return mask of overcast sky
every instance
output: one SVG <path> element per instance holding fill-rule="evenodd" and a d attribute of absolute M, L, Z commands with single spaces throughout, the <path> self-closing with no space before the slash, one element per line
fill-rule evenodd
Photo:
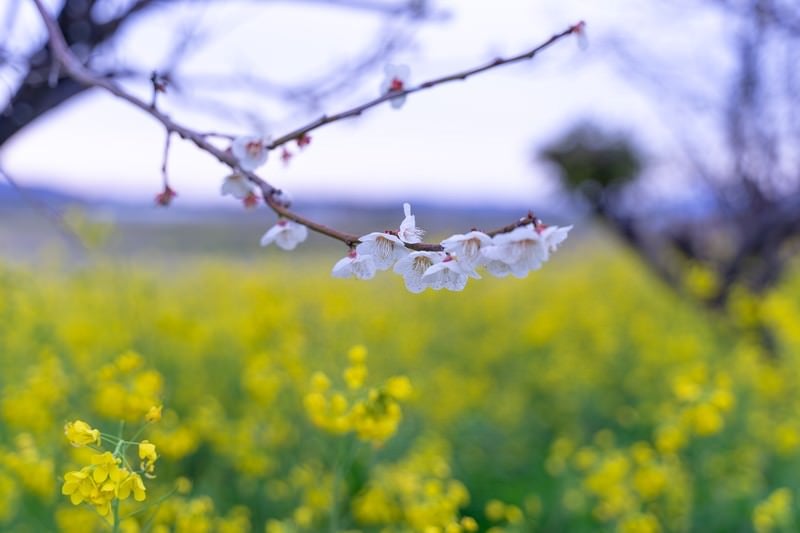
<path fill-rule="evenodd" d="M 637 3 L 621 0 L 610 2 L 506 0 L 450 0 L 437 3 L 453 16 L 446 22 L 425 24 L 414 33 L 415 45 L 394 59 L 411 67 L 412 83 L 480 64 L 494 57 L 522 53 L 579 20 L 586 20 L 589 47 L 581 50 L 576 39 L 567 39 L 531 62 L 497 69 L 468 80 L 410 96 L 403 110 L 395 111 L 385 104 L 359 118 L 314 131 L 312 145 L 285 167 L 275 152 L 261 173 L 272 183 L 291 192 L 295 200 L 344 199 L 381 202 L 425 199 L 434 202 L 530 205 L 542 201 L 553 188 L 547 168 L 530 164 L 533 146 L 554 138 L 579 119 L 593 118 L 611 127 L 633 131 L 645 145 L 664 143 L 667 135 L 646 97 L 636 90 L 592 43 L 593 36 L 639 31 Z M 155 11 L 127 31 L 111 56 L 114 62 L 137 66 L 146 72 L 161 67 L 175 39 L 176 29 L 190 25 L 206 37 L 201 47 L 182 62 L 180 73 L 197 74 L 247 72 L 290 83 L 316 77 L 329 66 L 356 55 L 372 44 L 381 26 L 373 16 L 300 3 L 218 2 L 223 7 L 191 8 L 178 2 L 172 8 Z M 92 91 L 57 109 L 7 143 L 0 153 L 2 164 L 23 184 L 48 186 L 90 196 L 149 202 L 159 190 L 164 131 L 152 118 L 99 91 Z M 169 163 L 171 182 L 185 204 L 220 202 L 219 188 L 226 169 L 187 143 L 175 141 Z M 282 108 L 229 88 L 220 88 L 214 99 L 251 110 L 274 136 L 284 133 L 315 117 Z M 174 106 L 175 96 L 167 95 L 163 105 L 190 128 L 248 134 L 256 128 L 251 120 L 223 120 Z M 382 76 L 378 67 L 359 86 L 325 107 L 330 113 L 376 96 Z M 17 26 L 17 43 L 37 37 L 34 13 L 23 14 L 27 27 Z M 128 85 L 133 91 L 147 91 L 145 86 Z"/>

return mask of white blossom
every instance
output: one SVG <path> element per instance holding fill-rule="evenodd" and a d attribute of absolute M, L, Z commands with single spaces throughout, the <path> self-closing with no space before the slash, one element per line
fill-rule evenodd
<path fill-rule="evenodd" d="M 484 260 L 483 267 L 491 274 L 496 277 L 505 277 L 513 273 L 511 267 L 507 264 L 501 261 L 497 260 Z M 528 271 L 524 271 L 524 275 L 516 277 L 525 277 Z"/>
<path fill-rule="evenodd" d="M 376 272 L 376 268 L 374 258 L 370 255 L 365 255 L 359 254 L 353 249 L 347 256 L 339 260 L 334 266 L 331 273 L 333 277 L 342 278 L 346 278 L 355 277 L 356 279 L 367 280 L 373 278 Z"/>
<path fill-rule="evenodd" d="M 389 269 L 395 262 L 409 253 L 409 251 L 398 237 L 390 233 L 380 232 L 373 232 L 366 235 L 359 237 L 360 243 L 356 248 L 359 254 L 373 256 L 376 268 L 383 271 Z"/>
<path fill-rule="evenodd" d="M 249 181 L 246 177 L 239 174 L 231 174 L 224 179 L 220 191 L 222 195 L 230 195 L 238 199 L 244 200 L 253 193 L 253 188 Z"/>
<path fill-rule="evenodd" d="M 540 231 L 540 236 L 544 243 L 545 248 L 548 253 L 556 251 L 558 247 L 567 237 L 569 232 L 573 227 L 572 225 L 564 227 L 548 226 Z"/>
<path fill-rule="evenodd" d="M 281 189 L 273 193 L 272 197 L 274 201 L 281 205 L 285 207 L 289 207 L 292 202 L 292 198 L 291 194 L 287 191 Z"/>
<path fill-rule="evenodd" d="M 442 261 L 444 254 L 437 252 L 415 251 L 398 260 L 394 267 L 394 272 L 403 276 L 406 287 L 411 293 L 420 293 L 431 285 L 427 282 L 423 281 L 423 277 L 429 267 Z"/>
<path fill-rule="evenodd" d="M 478 231 L 472 231 L 466 234 L 456 234 L 442 241 L 441 244 L 446 252 L 456 256 L 463 266 L 473 270 L 487 261 L 481 252 L 482 248 L 492 245 L 492 239 L 485 233 Z"/>
<path fill-rule="evenodd" d="M 306 240 L 309 232 L 305 226 L 286 219 L 281 219 L 263 235 L 260 242 L 262 247 L 274 243 L 279 247 L 285 250 L 292 250 L 300 243 Z"/>
<path fill-rule="evenodd" d="M 264 164 L 268 157 L 268 146 L 272 140 L 267 136 L 241 136 L 235 138 L 231 145 L 231 152 L 238 161 L 241 168 L 246 171 L 252 171 Z"/>
<path fill-rule="evenodd" d="M 425 232 L 416 226 L 415 216 L 411 214 L 411 207 L 409 203 L 404 203 L 403 206 L 405 218 L 404 218 L 399 227 L 398 236 L 400 240 L 406 243 L 418 243 L 422 242 L 422 236 Z"/>
<path fill-rule="evenodd" d="M 434 264 L 427 269 L 422 277 L 422 282 L 426 284 L 435 290 L 439 290 L 443 288 L 453 291 L 459 291 L 463 290 L 467 282 L 468 277 L 479 279 L 479 275 L 470 269 L 464 268 L 454 256 L 446 256 L 442 261 Z"/>
<path fill-rule="evenodd" d="M 397 92 L 406 89 L 410 75 L 410 68 L 406 65 L 400 65 L 388 64 L 384 66 L 385 77 L 381 85 L 381 94 L 386 94 L 392 92 Z M 391 106 L 396 109 L 402 108 L 406 100 L 406 95 L 402 94 L 390 100 Z"/>
<path fill-rule="evenodd" d="M 492 240 L 493 245 L 482 249 L 482 253 L 487 260 L 505 263 L 516 277 L 525 277 L 529 271 L 538 269 L 548 257 L 548 250 L 544 241 L 532 225 L 525 225 L 509 232 L 496 235 Z M 504 271 L 497 265 L 492 265 L 496 272 Z M 507 275 L 502 273 L 497 275 Z"/>

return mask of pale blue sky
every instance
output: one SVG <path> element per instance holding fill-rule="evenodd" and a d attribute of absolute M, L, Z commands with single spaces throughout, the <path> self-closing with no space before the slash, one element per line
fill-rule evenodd
<path fill-rule="evenodd" d="M 546 169 L 531 164 L 531 146 L 553 138 L 579 118 L 591 117 L 634 132 L 645 145 L 668 147 L 670 137 L 645 97 L 611 64 L 603 50 L 591 45 L 594 37 L 623 32 L 641 35 L 652 23 L 640 3 L 624 0 L 610 2 L 503 0 L 451 0 L 438 3 L 453 14 L 449 22 L 425 25 L 415 34 L 416 45 L 395 59 L 411 66 L 412 83 L 482 63 L 495 56 L 515 54 L 532 47 L 578 20 L 586 20 L 590 47 L 582 51 L 574 38 L 564 41 L 532 62 L 498 69 L 463 82 L 412 95 L 401 112 L 384 105 L 360 118 L 315 131 L 312 145 L 285 168 L 275 153 L 261 172 L 267 180 L 291 192 L 296 200 L 340 199 L 394 201 L 424 199 L 435 202 L 529 205 L 543 200 L 552 189 Z M 174 37 L 177 20 L 190 21 L 211 37 L 207 45 L 184 62 L 184 72 L 203 73 L 249 71 L 288 81 L 305 79 L 372 43 L 378 26 L 374 17 L 283 2 L 260 6 L 255 2 L 220 3 L 201 12 L 183 5 L 155 13 L 126 34 L 112 56 L 147 71 L 159 67 Z M 159 189 L 164 132 L 150 117 L 97 90 L 76 99 L 26 130 L 0 152 L 3 165 L 24 184 L 49 186 L 92 196 L 148 202 Z M 186 205 L 221 201 L 218 190 L 226 169 L 185 142 L 175 141 L 169 164 L 171 179 Z M 249 109 L 269 122 L 269 131 L 278 136 L 314 117 L 290 114 L 251 95 L 221 91 L 217 98 Z M 174 116 L 195 129 L 251 133 L 253 123 L 217 120 L 173 106 Z M 376 95 L 381 78 L 379 69 L 347 97 L 328 106 L 330 113 Z M 18 42 L 35 34 L 19 28 Z M 674 35 L 657 35 L 668 45 Z M 163 105 L 171 107 L 169 95 Z"/>

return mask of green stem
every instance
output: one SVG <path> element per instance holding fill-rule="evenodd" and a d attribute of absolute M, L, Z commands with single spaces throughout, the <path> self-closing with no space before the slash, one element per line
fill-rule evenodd
<path fill-rule="evenodd" d="M 113 516 L 113 533 L 119 533 L 120 527 L 119 522 L 120 524 L 119 515 L 119 507 L 120 503 L 119 499 L 114 499 L 112 504 Z"/>
<path fill-rule="evenodd" d="M 338 487 L 341 475 L 342 451 L 344 439 L 340 439 L 337 447 L 337 451 L 333 466 L 333 475 L 331 493 L 331 501 L 329 513 L 329 529 L 331 533 L 337 533 L 338 529 L 338 516 L 339 512 L 338 507 Z"/>
<path fill-rule="evenodd" d="M 136 440 L 139 436 L 149 424 L 150 423 L 145 423 L 145 424 L 141 426 L 131 438 L 130 442 L 129 440 L 128 442 L 132 444 L 138 443 Z"/>
<path fill-rule="evenodd" d="M 354 439 L 353 435 L 348 435 L 339 440 L 336 457 L 333 467 L 333 473 L 331 503 L 330 509 L 329 528 L 331 533 L 339 533 L 339 486 L 343 480 L 344 473 L 352 467 L 352 451 Z"/>
<path fill-rule="evenodd" d="M 118 441 L 114 450 L 113 455 L 118 456 L 120 454 L 122 447 L 126 442 L 123 438 L 123 435 L 125 423 L 123 419 L 120 423 L 119 433 L 117 437 Z"/>
<path fill-rule="evenodd" d="M 118 498 L 115 498 L 112 503 L 113 517 L 113 533 L 119 533 L 120 528 L 119 511 L 120 502 Z M 124 443 L 123 437 L 125 422 L 121 420 L 120 424 L 118 436 L 119 441 L 116 446 L 113 454 L 116 458 L 121 454 L 121 450 Z"/>
<path fill-rule="evenodd" d="M 131 512 L 126 515 L 125 518 L 128 518 L 136 515 L 158 506 L 169 498 L 177 492 L 177 488 L 174 488 L 166 494 L 157 500 Z"/>

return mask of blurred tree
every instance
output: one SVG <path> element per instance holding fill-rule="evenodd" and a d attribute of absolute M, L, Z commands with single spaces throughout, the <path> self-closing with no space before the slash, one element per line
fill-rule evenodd
<path fill-rule="evenodd" d="M 669 215 L 669 220 L 657 219 L 638 202 L 624 202 L 625 192 L 641 182 L 641 156 L 632 143 L 583 124 L 538 154 L 558 167 L 565 188 L 578 191 L 604 220 L 671 286 L 682 289 L 698 268 L 708 273 L 704 290 L 694 293 L 713 309 L 724 309 L 739 286 L 758 296 L 777 284 L 798 247 L 800 232 L 800 76 L 796 70 L 800 62 L 800 13 L 794 0 L 697 0 L 680 8 L 710 9 L 726 29 L 721 47 L 663 47 L 663 43 L 616 41 L 613 48 L 631 78 L 643 84 L 681 145 L 680 172 L 700 203 L 708 204 L 701 216 Z M 659 18 L 663 26 L 676 19 L 664 11 Z M 761 331 L 766 346 L 772 342 L 769 332 Z M 658 9 L 675 9 L 662 4 Z"/>
<path fill-rule="evenodd" d="M 590 123 L 584 123 L 575 127 L 563 138 L 551 146 L 544 149 L 540 156 L 559 167 L 565 187 L 586 197 L 594 208 L 601 208 L 607 196 L 613 195 L 638 176 L 642 168 L 642 162 L 637 150 L 633 147 L 628 139 L 621 135 L 613 135 Z"/>
<path fill-rule="evenodd" d="M 21 0 L 3 0 L 5 13 L 0 13 L 0 27 L 5 26 L 7 38 L 0 37 L 0 72 L 7 70 L 17 82 L 10 85 L 6 98 L 0 97 L 0 146 L 41 116 L 90 88 L 53 67 L 54 61 L 44 33 L 27 48 L 11 41 L 14 37 L 12 29 L 21 15 Z M 161 0 L 65 0 L 55 12 L 58 24 L 71 50 L 87 65 L 104 64 L 115 55 L 114 44 L 122 32 L 137 24 L 148 14 L 180 3 Z M 359 58 L 349 58 L 345 64 L 332 66 L 331 72 L 300 85 L 288 86 L 261 79 L 236 80 L 239 86 L 250 84 L 255 90 L 289 104 L 315 107 L 321 98 L 346 90 L 365 72 L 386 59 L 395 49 L 408 43 L 406 32 L 400 27 L 390 31 L 384 27 L 377 42 Z M 388 22 L 402 22 L 406 30 L 409 23 L 417 23 L 442 17 L 443 13 L 434 10 L 427 0 L 294 0 L 300 2 L 370 13 Z M 176 27 L 173 33 L 177 36 L 167 63 L 157 66 L 159 75 L 178 88 L 183 81 L 191 81 L 193 86 L 199 83 L 218 83 L 216 79 L 196 80 L 180 80 L 175 73 L 179 63 L 197 45 L 193 27 Z M 137 71 L 124 64 L 118 64 L 109 69 L 102 69 L 102 74 L 110 78 L 137 78 L 146 82 L 151 73 Z M 219 0 L 193 0 L 185 3 L 209 4 Z"/>

